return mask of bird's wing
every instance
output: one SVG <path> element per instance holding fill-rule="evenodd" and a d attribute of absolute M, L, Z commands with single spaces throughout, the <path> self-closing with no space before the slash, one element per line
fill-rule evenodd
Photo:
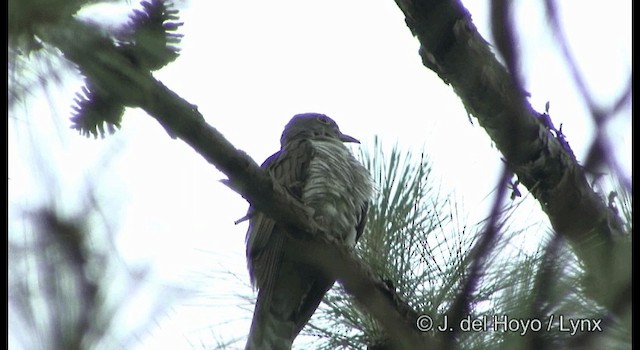
<path fill-rule="evenodd" d="M 357 242 L 363 233 L 365 227 L 367 222 L 368 217 L 368 213 L 369 203 L 365 202 L 362 208 L 358 223 L 356 226 L 356 237 L 355 241 Z"/>
<path fill-rule="evenodd" d="M 269 217 L 251 208 L 250 222 L 247 234 L 247 247 L 246 251 L 251 281 L 257 288 L 271 291 L 276 276 L 278 271 L 282 255 L 282 246 L 285 237 L 283 231 L 275 229 L 277 224 Z M 303 141 L 293 144 L 269 157 L 261 166 L 271 175 L 275 182 L 279 183 L 296 198 L 301 199 L 307 172 L 308 165 L 314 152 L 309 142 Z"/>

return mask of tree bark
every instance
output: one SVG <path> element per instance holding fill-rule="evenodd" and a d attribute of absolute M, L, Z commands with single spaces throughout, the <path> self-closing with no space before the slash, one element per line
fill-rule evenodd
<path fill-rule="evenodd" d="M 526 94 L 504 66 L 497 61 L 488 44 L 477 31 L 468 12 L 459 0 L 395 0 L 405 16 L 407 25 L 421 45 L 419 53 L 425 66 L 435 72 L 445 83 L 450 85 L 460 98 L 469 114 L 474 116 L 489 135 L 503 155 L 507 166 L 517 175 L 519 180 L 538 201 L 548 217 L 553 229 L 571 244 L 576 255 L 583 261 L 587 274 L 585 289 L 590 296 L 605 306 L 614 309 L 631 286 L 631 248 L 629 235 L 624 232 L 621 219 L 590 186 L 585 173 L 562 135 L 554 133 L 546 122 L 544 115 L 535 111 L 528 102 Z"/>

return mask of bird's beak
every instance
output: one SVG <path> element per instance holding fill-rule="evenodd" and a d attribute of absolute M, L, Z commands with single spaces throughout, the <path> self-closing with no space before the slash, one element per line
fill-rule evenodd
<path fill-rule="evenodd" d="M 344 134 L 341 133 L 340 136 L 340 140 L 343 142 L 349 142 L 356 143 L 360 144 L 360 141 L 357 139 L 351 136 Z"/>

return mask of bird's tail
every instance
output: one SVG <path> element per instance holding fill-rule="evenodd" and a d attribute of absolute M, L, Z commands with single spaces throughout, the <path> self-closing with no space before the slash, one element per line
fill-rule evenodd
<path fill-rule="evenodd" d="M 294 340 L 307 323 L 317 308 L 326 292 L 333 286 L 334 280 L 326 276 L 313 267 L 297 262 L 286 260 L 280 264 L 276 279 L 272 280 L 272 284 L 268 283 L 259 289 L 251 327 L 247 344 L 245 350 L 290 350 Z"/>
<path fill-rule="evenodd" d="M 245 350 L 290 350 L 294 339 L 295 325 L 293 321 L 284 319 L 275 313 L 273 309 L 269 310 L 265 305 L 258 304 L 255 309 L 248 339 Z"/>

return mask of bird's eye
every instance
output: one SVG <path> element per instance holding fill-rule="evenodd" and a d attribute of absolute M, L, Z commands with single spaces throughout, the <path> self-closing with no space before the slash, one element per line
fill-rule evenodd
<path fill-rule="evenodd" d="M 317 120 L 322 123 L 327 125 L 331 124 L 331 123 L 327 117 L 323 116 L 319 116 L 318 118 L 317 116 Z"/>

